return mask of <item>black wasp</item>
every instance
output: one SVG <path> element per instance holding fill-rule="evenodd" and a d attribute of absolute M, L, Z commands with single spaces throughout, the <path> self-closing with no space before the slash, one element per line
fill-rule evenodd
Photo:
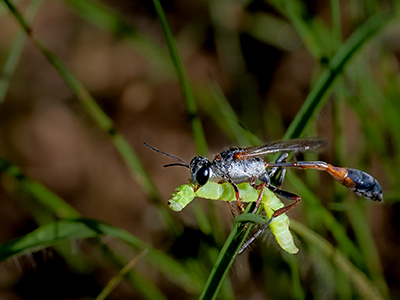
<path fill-rule="evenodd" d="M 229 182 L 233 187 L 239 207 L 241 208 L 239 191 L 237 184 L 244 182 L 248 182 L 256 189 L 261 190 L 260 195 L 257 200 L 253 214 L 257 210 L 261 202 L 263 192 L 266 187 L 277 195 L 295 201 L 295 202 L 280 209 L 274 212 L 272 219 L 286 212 L 297 204 L 301 198 L 294 194 L 280 189 L 285 174 L 286 168 L 293 168 L 323 170 L 327 172 L 340 183 L 358 195 L 376 201 L 382 201 L 383 198 L 381 186 L 375 178 L 368 174 L 360 170 L 334 166 L 322 161 L 307 161 L 285 162 L 288 156 L 288 152 L 303 152 L 309 150 L 315 150 L 323 148 L 327 145 L 327 141 L 322 138 L 308 138 L 274 142 L 260 146 L 244 147 L 232 147 L 223 151 L 214 157 L 212 161 L 205 157 L 201 156 L 194 157 L 189 164 L 174 156 L 152 147 L 145 143 L 144 144 L 151 149 L 174 159 L 180 162 L 165 165 L 164 167 L 173 166 L 183 166 L 187 168 L 191 171 L 191 180 L 197 189 L 205 184 L 210 180 L 220 183 L 225 182 Z M 258 156 L 261 156 L 282 151 L 284 153 L 274 162 L 267 162 Z M 270 178 L 276 174 L 278 170 L 282 170 L 275 185 L 272 184 Z M 257 179 L 260 183 L 256 184 Z"/>

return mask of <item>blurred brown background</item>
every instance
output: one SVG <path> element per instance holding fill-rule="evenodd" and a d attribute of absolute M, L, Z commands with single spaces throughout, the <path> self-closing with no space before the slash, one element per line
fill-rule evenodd
<path fill-rule="evenodd" d="M 25 45 L 16 70 L 12 76 L 7 96 L 0 109 L 0 155 L 20 167 L 27 174 L 63 198 L 85 217 L 98 219 L 127 230 L 139 238 L 159 249 L 168 249 L 170 241 L 158 213 L 122 160 L 107 136 L 96 127 L 79 102 L 45 58 L 28 40 Z M 196 96 L 207 92 L 207 86 L 217 82 L 245 128 L 266 142 L 280 139 L 306 98 L 318 64 L 303 44 L 288 20 L 267 3 L 262 1 L 241 2 L 161 1 Z M 33 23 L 33 29 L 42 42 L 60 56 L 96 100 L 137 152 L 166 202 L 175 187 L 188 182 L 189 174 L 186 169 L 175 168 L 163 169 L 162 165 L 169 162 L 168 158 L 153 152 L 143 146 L 142 141 L 188 161 L 197 154 L 182 95 L 170 62 L 150 52 L 139 44 L 91 24 L 76 14 L 65 1 L 44 1 Z M 51 299 L 53 294 L 40 291 L 40 287 L 51 285 L 68 290 L 63 284 L 51 278 L 57 269 L 72 283 L 70 293 L 60 299 L 88 299 L 94 296 L 99 284 L 92 280 L 71 275 L 62 259 L 55 253 L 44 263 L 46 255 L 41 253 L 3 262 L 0 271 L 0 299 Z M 387 205 L 375 205 L 371 214 L 371 226 L 391 287 L 400 278 L 397 254 L 398 221 L 391 219 L 393 212 Z M 14 186 L 4 177 L 0 192 L 0 243 L 6 242 L 31 231 L 37 227 L 31 216 L 13 196 Z M 110 9 L 122 15 L 129 24 L 164 49 L 165 43 L 152 1 L 102 1 Z M 233 143 L 207 111 L 210 107 L 199 104 L 199 113 L 209 147 L 210 157 Z M 360 123 L 352 110 L 346 109 L 343 117 L 347 144 L 346 161 L 357 167 L 359 149 L 365 146 L 357 136 L 363 135 Z M 329 101 L 318 115 L 319 122 L 313 133 L 327 137 L 331 144 L 320 158 L 334 163 L 335 148 L 332 142 L 334 133 L 332 105 Z M 19 28 L 2 6 L 0 48 L 0 64 L 5 58 Z M 246 290 L 255 288 L 254 276 L 247 267 L 247 254 L 239 258 L 236 277 L 241 278 L 237 286 L 244 288 L 237 295 L 246 298 Z M 260 39 L 248 24 L 257 13 L 269 14 L 272 25 L 268 42 Z M 306 1 L 308 12 L 322 23 L 330 23 L 330 6 L 328 1 Z M 347 37 L 355 29 L 350 22 L 351 3 L 345 2 L 341 4 L 343 37 Z M 398 72 L 399 40 L 387 33 L 386 45 L 392 54 L 394 69 Z M 368 171 L 379 179 L 384 189 L 389 185 L 383 168 L 376 158 Z M 191 206 L 173 216 L 189 227 L 197 228 Z M 231 214 L 224 203 L 215 203 L 218 216 L 225 221 L 225 232 L 229 233 Z M 132 296 L 130 288 L 122 285 L 113 299 L 127 299 Z M 332 198 L 324 195 L 325 188 L 316 191 L 324 203 L 332 202 Z M 163 287 L 170 299 L 177 299 L 174 288 Z M 107 278 L 107 268 L 98 268 L 99 277 Z M 21 1 L 17 6 L 25 10 L 29 1 Z M 79 297 L 80 288 L 89 290 L 88 295 Z M 251 299 L 265 299 L 256 292 Z M 300 209 L 292 215 L 302 218 Z M 394 220 L 396 230 L 390 232 Z"/>

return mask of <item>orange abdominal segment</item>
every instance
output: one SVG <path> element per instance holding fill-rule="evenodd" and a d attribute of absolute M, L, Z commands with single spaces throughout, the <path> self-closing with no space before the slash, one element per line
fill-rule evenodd
<path fill-rule="evenodd" d="M 327 169 L 327 173 L 328 172 L 339 182 L 343 185 L 349 188 L 354 188 L 355 186 L 355 182 L 349 177 L 348 176 L 348 172 L 346 168 L 338 167 L 336 167 L 329 165 Z"/>

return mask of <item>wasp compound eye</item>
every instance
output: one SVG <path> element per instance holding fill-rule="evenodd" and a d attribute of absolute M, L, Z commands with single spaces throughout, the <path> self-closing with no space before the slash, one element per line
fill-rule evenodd
<path fill-rule="evenodd" d="M 189 165 L 191 170 L 191 178 L 193 183 L 200 186 L 205 185 L 212 175 L 211 162 L 205 157 L 199 156 L 195 156 L 192 160 Z"/>
<path fill-rule="evenodd" d="M 197 183 L 201 186 L 206 184 L 209 178 L 210 178 L 211 172 L 210 168 L 206 166 L 202 167 L 197 171 L 196 178 Z"/>

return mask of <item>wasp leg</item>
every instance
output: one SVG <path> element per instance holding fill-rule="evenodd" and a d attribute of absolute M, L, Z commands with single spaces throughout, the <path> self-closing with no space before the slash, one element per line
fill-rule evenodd
<path fill-rule="evenodd" d="M 240 254 L 256 239 L 271 223 L 274 219 L 274 217 L 270 217 L 272 218 L 258 230 L 246 243 L 244 243 L 238 252 L 238 254 Z"/>
<path fill-rule="evenodd" d="M 251 178 L 249 182 L 251 186 L 257 190 L 261 190 L 256 202 L 256 206 L 253 211 L 252 214 L 256 213 L 258 209 L 261 204 L 265 186 L 270 186 L 270 178 L 275 175 L 280 168 L 279 167 L 275 167 L 262 177 L 259 179 L 262 181 L 259 185 L 255 184 L 255 177 Z M 276 189 L 279 189 L 282 184 L 285 174 L 286 170 L 282 168 L 281 174 L 280 174 L 277 182 Z M 289 155 L 288 153 L 284 153 L 276 160 L 276 164 L 277 163 L 285 162 L 287 158 Z"/>
<path fill-rule="evenodd" d="M 274 162 L 276 163 L 280 163 L 285 162 L 289 155 L 288 153 L 284 153 Z M 273 167 L 268 173 L 268 177 L 270 178 L 274 176 L 280 168 L 281 167 Z M 281 180 L 281 184 L 283 180 L 283 178 L 281 174 L 278 180 Z M 278 184 L 277 185 L 278 187 Z"/>
<path fill-rule="evenodd" d="M 263 181 L 259 184 L 258 185 L 255 183 L 255 179 L 254 177 L 250 179 L 249 183 L 254 189 L 259 190 L 260 190 L 260 192 L 256 201 L 256 205 L 252 212 L 254 214 L 256 213 L 262 201 L 263 193 L 264 195 L 264 190 L 267 184 L 265 181 Z M 266 177 L 269 181 L 269 177 L 267 176 Z"/>
<path fill-rule="evenodd" d="M 278 195 L 287 199 L 295 201 L 295 202 L 291 204 L 281 208 L 275 211 L 272 217 L 274 218 L 277 217 L 282 214 L 285 213 L 291 209 L 300 202 L 301 199 L 302 198 L 297 195 L 289 192 L 278 189 L 277 188 L 273 186 L 269 186 L 268 188 L 273 192 Z"/>
<path fill-rule="evenodd" d="M 285 176 L 286 170 L 287 169 L 282 169 L 281 173 L 278 178 L 277 182 L 275 186 L 275 190 L 279 190 L 283 182 Z"/>
<path fill-rule="evenodd" d="M 298 196 L 292 193 L 278 189 L 276 186 L 269 185 L 268 188 L 269 189 L 280 196 L 295 201 L 294 203 L 286 206 L 275 211 L 267 223 L 262 226 L 247 242 L 243 244 L 241 248 L 238 252 L 238 254 L 240 254 L 259 236 L 271 223 L 274 219 L 284 213 L 285 213 L 292 208 L 298 203 L 300 202 L 301 198 Z"/>
<path fill-rule="evenodd" d="M 276 186 L 272 186 L 270 183 L 270 178 L 276 174 L 280 167 L 275 167 L 259 179 L 263 182 L 257 185 L 255 182 L 255 177 L 251 178 L 249 182 L 252 187 L 258 190 L 261 190 L 257 199 L 256 205 L 252 213 L 255 214 L 261 204 L 264 191 L 266 186 L 275 193 L 279 190 L 283 182 L 285 175 L 286 170 L 282 169 L 281 173 L 279 176 Z M 262 232 L 266 229 L 275 217 L 280 215 L 284 212 L 276 211 L 274 214 L 269 221 L 258 230 L 256 234 L 251 237 L 241 248 L 238 253 L 239 254 L 243 252 Z M 276 164 L 277 163 L 285 162 L 289 155 L 288 153 L 284 153 L 276 160 Z M 247 223 L 244 228 L 245 230 L 249 223 Z M 295 205 L 298 201 L 289 208 L 286 211 Z M 278 215 L 275 216 L 275 213 Z M 285 193 L 285 197 L 287 196 Z"/>
<path fill-rule="evenodd" d="M 302 161 L 304 162 L 282 163 L 266 163 L 266 167 L 280 167 L 284 168 L 291 167 L 305 169 L 309 169 L 322 170 L 328 172 L 333 178 L 346 187 L 360 196 L 373 200 L 378 201 L 382 201 L 383 197 L 382 193 L 382 189 L 380 185 L 376 179 L 367 173 L 359 170 L 341 167 L 336 167 L 329 164 L 325 162 L 319 161 Z"/>
<path fill-rule="evenodd" d="M 240 213 L 242 213 L 244 212 L 244 208 L 241 202 L 239 193 L 239 189 L 237 185 L 231 180 L 229 179 L 228 181 L 232 186 L 234 190 L 235 194 L 235 196 L 239 210 Z"/>
<path fill-rule="evenodd" d="M 228 201 L 225 203 L 227 203 L 231 213 L 233 217 L 236 217 L 237 214 L 235 212 L 232 207 L 231 202 L 232 201 Z"/>

